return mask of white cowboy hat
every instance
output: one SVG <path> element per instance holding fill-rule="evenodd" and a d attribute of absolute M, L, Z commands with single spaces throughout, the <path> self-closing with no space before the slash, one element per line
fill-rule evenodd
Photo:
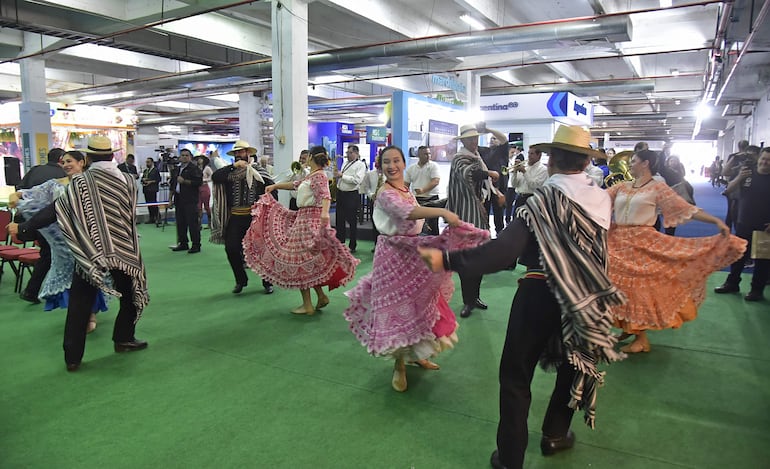
<path fill-rule="evenodd" d="M 87 142 L 87 148 L 77 149 L 77 150 L 87 154 L 102 155 L 109 155 L 120 150 L 120 148 L 111 148 L 111 143 L 108 137 L 101 135 L 92 135 Z"/>
<path fill-rule="evenodd" d="M 590 144 L 591 134 L 581 126 L 574 126 L 560 125 L 555 134 L 552 142 L 540 143 L 529 146 L 531 148 L 549 153 L 550 148 L 558 148 L 592 157 L 601 157 L 602 155 L 598 150 L 591 148 Z"/>
<path fill-rule="evenodd" d="M 235 152 L 242 149 L 247 149 L 249 157 L 257 154 L 257 149 L 251 146 L 247 141 L 243 140 L 237 140 L 234 145 L 232 150 L 227 152 L 227 155 L 231 156 L 235 156 Z"/>
<path fill-rule="evenodd" d="M 460 126 L 460 135 L 454 139 L 460 139 L 472 137 L 476 137 L 482 135 L 478 131 L 475 124 L 468 124 Z"/>

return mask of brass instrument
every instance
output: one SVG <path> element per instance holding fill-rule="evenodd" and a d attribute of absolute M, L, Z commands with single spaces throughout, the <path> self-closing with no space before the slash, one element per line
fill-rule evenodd
<path fill-rule="evenodd" d="M 302 170 L 302 166 L 300 162 L 298 161 L 293 161 L 291 164 L 291 170 L 294 175 L 299 174 Z"/>
<path fill-rule="evenodd" d="M 514 165 L 510 166 L 505 166 L 501 167 L 501 171 L 500 171 L 502 175 L 507 175 L 514 172 L 519 168 L 525 165 L 527 161 L 521 160 L 523 161 L 517 161 Z"/>
<path fill-rule="evenodd" d="M 609 187 L 620 182 L 629 181 L 634 179 L 630 173 L 629 166 L 630 160 L 633 155 L 633 151 L 622 151 L 613 156 L 608 163 L 610 173 L 604 180 L 605 186 Z"/>

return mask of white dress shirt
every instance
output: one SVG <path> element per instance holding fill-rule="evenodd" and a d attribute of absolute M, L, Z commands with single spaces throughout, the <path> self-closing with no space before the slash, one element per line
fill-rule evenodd
<path fill-rule="evenodd" d="M 362 161 L 358 160 L 351 162 L 348 160 L 343 165 L 340 178 L 337 181 L 337 189 L 344 192 L 357 191 L 366 174 L 367 170 L 366 166 Z"/>
<path fill-rule="evenodd" d="M 548 178 L 548 168 L 539 161 L 532 165 L 526 164 L 525 171 L 524 173 L 518 172 L 514 172 L 511 178 L 514 179 L 513 186 L 518 194 L 532 194 L 536 188 L 541 187 Z"/>

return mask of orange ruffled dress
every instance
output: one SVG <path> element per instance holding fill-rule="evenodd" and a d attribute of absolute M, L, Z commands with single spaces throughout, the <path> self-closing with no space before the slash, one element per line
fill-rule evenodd
<path fill-rule="evenodd" d="M 697 316 L 697 309 L 705 299 L 706 280 L 710 274 L 730 264 L 741 257 L 746 247 L 745 240 L 732 235 L 727 239 L 720 234 L 708 237 L 686 238 L 667 235 L 655 230 L 653 226 L 660 210 L 667 228 L 687 221 L 698 211 L 698 207 L 689 204 L 664 183 L 655 180 L 635 190 L 630 182 L 614 185 L 607 190 L 613 201 L 614 222 L 608 234 L 609 264 L 609 275 L 613 283 L 628 296 L 628 303 L 613 308 L 617 326 L 630 333 L 651 329 L 656 330 L 679 327 Z"/>

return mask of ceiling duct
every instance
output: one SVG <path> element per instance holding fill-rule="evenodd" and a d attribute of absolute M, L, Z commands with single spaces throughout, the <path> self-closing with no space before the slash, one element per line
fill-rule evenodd
<path fill-rule="evenodd" d="M 524 85 L 505 87 L 487 88 L 482 94 L 483 96 L 498 95 L 521 94 L 562 92 L 569 91 L 581 96 L 586 96 L 616 92 L 630 93 L 635 92 L 647 92 L 654 91 L 655 87 L 655 81 L 651 79 L 635 80 L 620 80 L 611 82 L 601 81 L 594 83 L 572 83 L 545 85 Z"/>
<path fill-rule="evenodd" d="M 611 42 L 622 42 L 631 40 L 632 26 L 628 15 L 538 23 L 505 27 L 467 33 L 438 36 L 327 51 L 313 54 L 308 57 L 308 68 L 309 74 L 396 63 L 402 58 L 427 55 L 440 57 L 449 53 L 456 57 L 553 47 L 577 41 L 595 39 L 606 39 Z M 272 60 L 247 62 L 199 71 L 122 82 L 115 84 L 49 94 L 50 101 L 71 102 L 85 101 L 97 104 L 98 99 L 84 100 L 87 96 L 106 95 L 105 99 L 128 98 L 141 95 L 147 91 L 183 87 L 195 89 L 194 83 L 238 77 L 270 77 L 272 73 Z"/>

